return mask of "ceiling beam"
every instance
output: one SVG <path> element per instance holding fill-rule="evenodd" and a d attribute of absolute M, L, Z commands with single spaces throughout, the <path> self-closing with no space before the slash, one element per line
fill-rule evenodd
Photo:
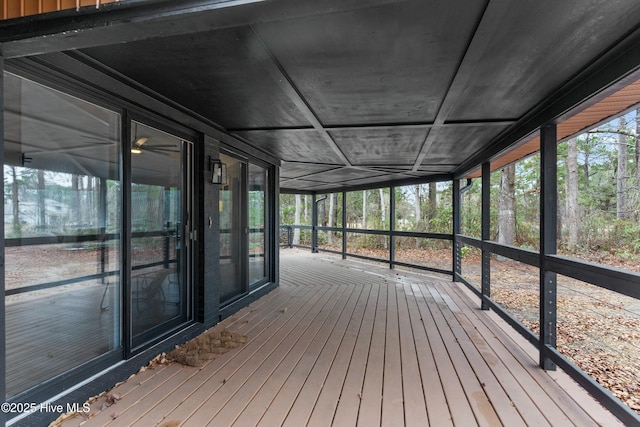
<path fill-rule="evenodd" d="M 289 188 L 285 185 L 281 185 L 280 192 L 284 194 L 304 194 L 319 193 L 323 194 L 365 190 L 384 188 L 393 186 L 398 187 L 412 185 L 425 184 L 431 182 L 441 182 L 450 181 L 454 178 L 453 174 L 443 173 L 420 177 L 414 177 L 398 179 L 393 179 L 380 183 L 363 184 L 353 185 L 333 186 L 329 184 L 319 185 L 315 185 L 316 190 L 300 190 Z M 294 178 L 289 181 L 295 181 Z"/>
<path fill-rule="evenodd" d="M 503 17 L 512 4 L 509 0 L 490 0 L 476 27 L 473 35 L 456 73 L 450 85 L 440 106 L 434 122 L 434 126 L 442 126 L 448 118 L 450 113 L 461 97 L 478 64 L 482 59 L 485 51 L 496 29 L 500 28 Z M 438 135 L 437 129 L 433 129 L 428 134 L 417 157 L 412 171 L 417 171 L 426 157 L 431 147 Z"/>
<path fill-rule="evenodd" d="M 328 131 L 371 130 L 379 130 L 392 129 L 396 130 L 409 129 L 453 128 L 464 127 L 495 126 L 508 126 L 517 123 L 517 119 L 504 119 L 500 120 L 486 120 L 446 122 L 438 125 L 432 122 L 398 123 L 359 124 L 335 125 L 324 125 L 323 128 Z M 226 129 L 230 132 L 267 132 L 276 131 L 299 132 L 304 133 L 317 131 L 316 127 L 305 127 L 298 126 L 296 127 L 238 128 Z"/>
<path fill-rule="evenodd" d="M 249 25 L 259 22 L 269 22 L 373 7 L 407 0 L 333 0 L 313 1 L 291 0 L 155 0 L 129 0 L 105 4 L 99 9 L 86 7 L 24 17 L 0 22 L 0 50 L 5 59 L 122 43 Z"/>
<path fill-rule="evenodd" d="M 318 132 L 325 142 L 334 152 L 345 166 L 349 167 L 353 166 L 322 124 L 282 66 L 274 56 L 255 28 L 251 27 L 253 33 L 261 44 L 265 52 L 271 60 L 262 64 L 262 65 L 272 78 L 313 127 L 314 130 Z"/>

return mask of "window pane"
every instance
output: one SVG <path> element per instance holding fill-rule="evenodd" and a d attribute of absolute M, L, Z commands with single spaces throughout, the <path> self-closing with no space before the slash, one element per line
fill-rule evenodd
<path fill-rule="evenodd" d="M 113 112 L 10 74 L 5 74 L 4 90 L 5 160 L 4 169 L 5 187 L 6 288 L 5 295 L 7 363 L 7 395 L 13 396 L 94 358 L 121 346 L 120 325 L 120 279 L 121 191 L 119 171 L 120 116 Z"/>
<path fill-rule="evenodd" d="M 187 184 L 184 172 L 184 158 L 188 143 L 177 137 L 139 123 L 132 122 L 133 141 L 131 158 L 132 172 L 131 197 L 132 208 L 131 275 L 132 326 L 134 337 L 172 320 L 183 321 L 187 318 L 186 292 L 188 277 L 185 273 L 188 240 L 184 234 L 189 225 L 184 222 L 189 217 L 184 215 L 187 208 L 183 202 Z"/>
<path fill-rule="evenodd" d="M 265 214 L 265 200 L 267 171 L 263 168 L 249 163 L 248 201 L 249 211 L 249 284 L 253 284 L 260 281 L 266 277 L 265 248 L 265 225 L 266 221 Z"/>
<path fill-rule="evenodd" d="M 220 159 L 227 167 L 227 181 L 219 188 L 220 242 L 220 268 L 221 282 L 220 297 L 221 301 L 226 301 L 246 291 L 245 260 L 244 244 L 243 240 L 246 235 L 244 229 L 242 194 L 243 194 L 243 183 L 246 170 L 244 163 L 234 158 L 220 154 Z"/>

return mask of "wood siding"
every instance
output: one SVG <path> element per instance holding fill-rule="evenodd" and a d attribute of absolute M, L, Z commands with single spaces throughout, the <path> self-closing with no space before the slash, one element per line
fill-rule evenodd
<path fill-rule="evenodd" d="M 121 0 L 0 0 L 1 10 L 1 19 L 9 19 L 31 15 L 51 12 L 88 6 L 100 7 L 100 5 Z"/>

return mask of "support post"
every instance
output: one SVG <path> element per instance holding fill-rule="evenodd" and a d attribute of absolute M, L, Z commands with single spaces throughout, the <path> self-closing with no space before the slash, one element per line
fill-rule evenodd
<path fill-rule="evenodd" d="M 270 245 L 267 253 L 269 261 L 269 280 L 279 286 L 280 263 L 279 250 L 279 236 L 280 226 L 279 217 L 280 195 L 280 189 L 279 185 L 280 175 L 279 167 L 271 166 L 267 174 L 268 182 L 268 195 L 272 195 L 268 199 L 268 211 L 269 237 Z M 288 229 L 288 242 L 290 248 L 292 243 L 290 239 L 292 238 L 291 228 Z"/>
<path fill-rule="evenodd" d="M 389 246 L 389 252 L 390 268 L 393 269 L 395 268 L 395 241 L 394 237 L 395 227 L 395 209 L 396 205 L 395 200 L 395 187 L 391 185 L 390 190 L 389 208 L 390 214 L 389 221 L 390 225 Z"/>
<path fill-rule="evenodd" d="M 342 260 L 346 259 L 347 245 L 347 235 L 346 231 L 347 225 L 347 192 L 342 192 Z"/>
<path fill-rule="evenodd" d="M 546 347 L 556 348 L 557 308 L 557 281 L 556 274 L 548 269 L 547 255 L 556 255 L 557 245 L 557 132 L 555 123 L 541 126 L 540 133 L 541 167 L 540 228 L 540 302 L 539 306 L 540 316 L 539 363 L 544 370 L 555 370 L 556 366 L 545 354 Z"/>
<path fill-rule="evenodd" d="M 452 263 L 453 281 L 460 281 L 461 273 L 462 256 L 461 245 L 458 236 L 461 232 L 461 204 L 460 179 L 453 179 L 452 202 L 453 211 L 452 216 L 453 226 Z"/>
<path fill-rule="evenodd" d="M 311 241 L 312 253 L 318 253 L 318 238 L 317 234 L 318 232 L 317 226 L 318 228 L 318 211 L 317 204 L 316 195 L 315 191 L 312 195 L 312 230 Z"/>
<path fill-rule="evenodd" d="M 210 184 L 211 172 L 208 166 L 208 158 L 220 159 L 220 143 L 210 136 L 202 135 L 200 143 L 196 147 L 196 159 L 199 159 L 198 166 L 194 182 L 198 197 L 194 199 L 199 217 L 197 262 L 199 279 L 194 285 L 194 299 L 196 320 L 201 323 L 207 328 L 212 326 L 220 320 L 220 297 L 222 285 L 219 259 L 221 242 L 220 235 L 220 185 Z"/>
<path fill-rule="evenodd" d="M 482 310 L 489 310 L 490 307 L 486 299 L 491 297 L 490 286 L 490 260 L 491 254 L 489 250 L 485 249 L 484 242 L 490 240 L 490 175 L 491 171 L 489 161 L 482 164 L 481 213 L 481 238 L 483 242 L 482 253 L 482 266 L 481 264 L 482 276 L 481 283 L 482 297 L 481 306 Z"/>

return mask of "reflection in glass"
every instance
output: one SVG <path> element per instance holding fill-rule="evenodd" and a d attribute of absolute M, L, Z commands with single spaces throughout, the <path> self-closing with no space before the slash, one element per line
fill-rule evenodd
<path fill-rule="evenodd" d="M 249 163 L 248 201 L 249 215 L 249 283 L 254 284 L 262 280 L 266 277 L 265 262 L 265 203 L 266 179 L 267 171 L 263 168 Z"/>
<path fill-rule="evenodd" d="M 243 162 L 228 156 L 220 155 L 220 160 L 227 165 L 227 180 L 225 185 L 220 185 L 219 196 L 220 240 L 220 263 L 221 285 L 220 299 L 224 302 L 244 292 L 246 288 L 243 274 L 243 265 L 245 253 L 243 242 L 244 238 L 243 232 L 242 187 L 243 176 L 245 168 Z"/>
<path fill-rule="evenodd" d="M 172 320 L 183 321 L 187 319 L 185 262 L 187 258 L 184 231 L 188 226 L 185 220 L 186 205 L 183 201 L 186 175 L 184 168 L 188 145 L 179 138 L 133 121 L 132 126 L 132 152 L 131 156 L 132 174 L 131 197 L 132 210 L 131 215 L 132 236 L 131 247 L 131 276 L 132 328 L 134 337 Z"/>
<path fill-rule="evenodd" d="M 5 279 L 7 397 L 15 395 L 121 346 L 120 272 L 121 192 L 119 169 L 120 115 L 105 109 L 11 74 L 6 73 L 4 83 L 5 162 L 4 166 L 6 262 Z"/>

